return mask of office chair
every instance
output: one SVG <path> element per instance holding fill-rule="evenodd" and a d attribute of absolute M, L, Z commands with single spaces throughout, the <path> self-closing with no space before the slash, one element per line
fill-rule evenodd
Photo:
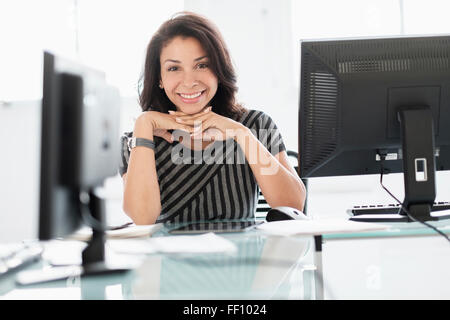
<path fill-rule="evenodd" d="M 265 219 L 267 213 L 270 209 L 271 207 L 269 206 L 262 193 L 260 189 L 258 198 L 258 202 L 255 215 L 256 218 Z M 295 158 L 297 165 L 293 167 L 297 172 L 298 174 L 298 154 L 296 151 L 288 150 L 287 151 L 288 158 L 289 157 Z M 307 183 L 306 179 L 302 179 L 302 180 L 306 187 Z M 306 215 L 306 200 L 305 202 L 305 206 L 303 211 Z"/>

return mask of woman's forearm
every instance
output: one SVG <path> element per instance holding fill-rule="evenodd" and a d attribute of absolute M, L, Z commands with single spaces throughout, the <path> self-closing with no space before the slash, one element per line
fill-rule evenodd
<path fill-rule="evenodd" d="M 281 163 L 276 157 L 272 155 L 258 139 L 252 133 L 248 128 L 238 130 L 235 139 L 243 151 L 259 186 L 268 204 L 272 207 L 283 206 L 287 206 L 303 210 L 306 196 L 306 192 L 305 187 L 298 175 L 292 172 Z"/>
<path fill-rule="evenodd" d="M 154 224 L 161 211 L 160 193 L 158 180 L 156 173 L 155 154 L 154 150 L 141 146 L 136 147 L 131 150 L 126 178 L 124 180 L 124 193 L 123 208 L 126 214 L 137 224 Z M 138 119 L 133 132 L 133 136 L 153 140 L 153 128 L 147 123 L 143 123 L 142 119 Z"/>

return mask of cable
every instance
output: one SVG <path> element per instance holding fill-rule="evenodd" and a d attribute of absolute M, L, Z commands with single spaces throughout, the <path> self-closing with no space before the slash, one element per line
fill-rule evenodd
<path fill-rule="evenodd" d="M 391 193 L 383 184 L 383 175 L 384 171 L 383 162 L 385 159 L 385 155 L 380 155 L 381 172 L 380 177 L 380 183 L 382 187 L 391 197 L 397 201 L 400 206 L 400 208 L 398 214 L 403 210 L 407 216 L 407 217 L 416 222 L 418 222 L 432 229 L 436 232 L 442 236 L 448 241 L 450 242 L 450 238 L 443 232 L 439 230 L 435 227 L 428 223 L 424 221 L 419 220 L 412 216 L 400 200 Z"/>

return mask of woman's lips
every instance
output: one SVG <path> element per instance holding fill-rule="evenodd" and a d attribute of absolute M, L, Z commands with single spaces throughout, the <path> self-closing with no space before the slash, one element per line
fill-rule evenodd
<path fill-rule="evenodd" d="M 201 98 L 206 90 L 204 90 L 202 91 L 190 94 L 181 93 L 177 93 L 181 100 L 185 103 L 197 103 Z"/>

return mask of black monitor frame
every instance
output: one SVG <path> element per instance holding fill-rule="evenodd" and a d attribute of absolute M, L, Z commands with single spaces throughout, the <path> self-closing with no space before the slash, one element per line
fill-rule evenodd
<path fill-rule="evenodd" d="M 64 111 L 61 105 L 63 86 L 62 75 L 58 70 L 56 58 L 54 55 L 48 52 L 44 52 L 43 71 L 43 86 L 42 109 L 41 136 L 40 189 L 39 214 L 39 231 L 38 236 L 40 240 L 48 240 L 59 237 L 63 237 L 74 232 L 82 226 L 82 219 L 80 213 L 80 206 L 78 196 L 79 190 L 73 187 L 66 185 L 61 182 L 61 173 L 63 170 L 63 153 L 61 151 L 65 144 L 64 137 L 61 133 L 63 130 L 63 121 Z"/>
<path fill-rule="evenodd" d="M 299 169 L 301 178 L 349 175 L 380 174 L 383 167 L 384 173 L 404 172 L 405 194 L 403 205 L 415 217 L 423 221 L 438 219 L 429 214 L 436 196 L 435 170 L 450 170 L 450 81 L 450 36 L 435 36 L 370 38 L 362 39 L 311 40 L 301 42 L 301 79 L 299 121 Z"/>
<path fill-rule="evenodd" d="M 96 189 L 101 186 L 106 178 L 116 175 L 118 171 L 119 138 L 120 134 L 120 96 L 117 89 L 107 84 L 103 73 L 78 62 L 66 59 L 44 51 L 41 144 L 41 159 L 39 221 L 39 240 L 49 240 L 67 236 L 75 232 L 84 224 L 92 227 L 93 233 L 88 245 L 82 252 L 83 275 L 123 271 L 127 269 L 112 269 L 106 266 L 105 261 L 105 206 L 104 199 L 98 195 Z"/>

